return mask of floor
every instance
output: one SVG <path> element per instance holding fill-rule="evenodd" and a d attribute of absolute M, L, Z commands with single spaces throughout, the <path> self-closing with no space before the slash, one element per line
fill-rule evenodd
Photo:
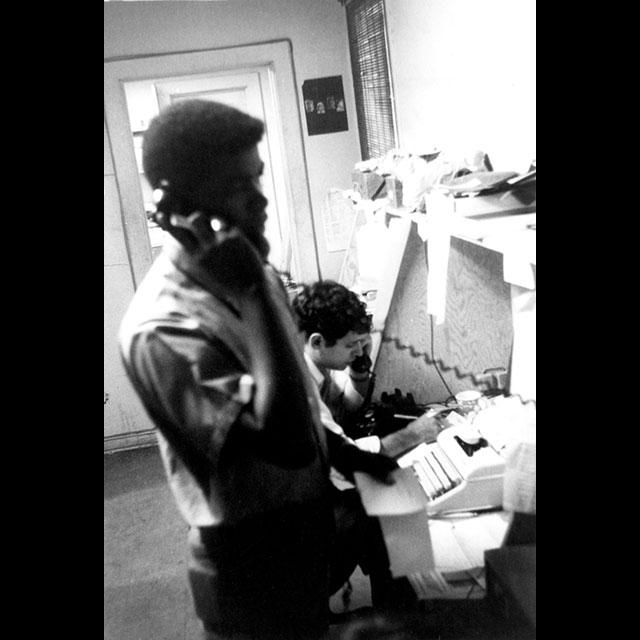
<path fill-rule="evenodd" d="M 186 576 L 185 525 L 173 502 L 167 485 L 157 447 L 148 447 L 104 455 L 104 640 L 194 640 L 200 632 L 200 624 L 194 613 Z M 371 606 L 368 579 L 358 570 L 352 576 L 348 611 Z M 343 593 L 339 592 L 331 599 L 330 606 L 335 613 L 344 612 Z"/>
<path fill-rule="evenodd" d="M 200 624 L 194 613 L 186 575 L 186 526 L 175 507 L 167 485 L 157 447 L 148 447 L 104 455 L 104 640 L 197 640 L 201 637 Z M 500 628 L 488 614 L 484 600 L 471 599 L 459 601 L 422 601 L 415 610 L 403 617 L 401 624 L 402 631 L 373 631 L 374 626 L 389 622 L 358 618 L 332 627 L 328 640 L 363 640 L 367 638 L 390 640 L 513 640 L 533 637 Z M 358 569 L 351 578 L 352 593 L 346 609 L 340 592 L 331 598 L 330 607 L 336 613 L 354 615 L 366 610 L 371 605 L 368 580 Z M 369 629 L 364 632 L 357 628 L 364 625 Z"/>

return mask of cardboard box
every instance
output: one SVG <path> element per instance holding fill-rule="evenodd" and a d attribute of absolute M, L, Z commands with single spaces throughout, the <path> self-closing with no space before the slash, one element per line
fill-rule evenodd
<path fill-rule="evenodd" d="M 375 172 L 362 172 L 357 170 L 352 172 L 352 179 L 353 189 L 364 199 L 373 199 L 374 196 L 379 197 L 383 197 L 386 193 L 384 188 L 385 180 L 382 176 Z"/>

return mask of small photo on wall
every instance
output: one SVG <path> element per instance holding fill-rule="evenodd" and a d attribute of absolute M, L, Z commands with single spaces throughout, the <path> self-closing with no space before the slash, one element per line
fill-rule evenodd
<path fill-rule="evenodd" d="M 349 130 L 348 125 L 343 89 L 342 76 L 333 76 L 303 81 L 302 89 L 304 106 L 309 136 Z"/>

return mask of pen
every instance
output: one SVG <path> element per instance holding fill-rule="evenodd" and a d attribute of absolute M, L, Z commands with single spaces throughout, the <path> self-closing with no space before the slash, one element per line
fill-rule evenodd
<path fill-rule="evenodd" d="M 393 418 L 408 420 L 412 421 L 417 419 L 417 416 L 412 416 L 401 414 L 393 414 Z"/>

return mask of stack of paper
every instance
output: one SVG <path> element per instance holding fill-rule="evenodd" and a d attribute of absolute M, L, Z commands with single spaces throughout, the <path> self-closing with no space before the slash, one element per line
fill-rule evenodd
<path fill-rule="evenodd" d="M 395 481 L 394 485 L 386 485 L 364 473 L 356 472 L 354 476 L 365 509 L 368 514 L 379 518 L 390 561 L 390 569 L 394 577 L 408 576 L 419 597 L 434 597 L 434 593 L 445 594 L 449 591 L 448 581 L 473 579 L 477 581 L 484 567 L 484 551 L 501 547 L 509 522 L 510 514 L 504 511 L 481 514 L 459 514 L 437 518 L 429 518 L 426 510 L 427 498 L 412 469 L 408 467 L 395 470 L 392 475 Z"/>
<path fill-rule="evenodd" d="M 396 482 L 392 485 L 383 484 L 365 473 L 355 472 L 354 476 L 365 510 L 369 516 L 378 516 L 390 561 L 390 569 L 394 577 L 404 576 L 417 571 L 428 572 L 435 568 L 433 553 L 429 536 L 429 524 L 426 510 L 427 498 L 411 468 L 398 469 L 391 474 Z"/>

